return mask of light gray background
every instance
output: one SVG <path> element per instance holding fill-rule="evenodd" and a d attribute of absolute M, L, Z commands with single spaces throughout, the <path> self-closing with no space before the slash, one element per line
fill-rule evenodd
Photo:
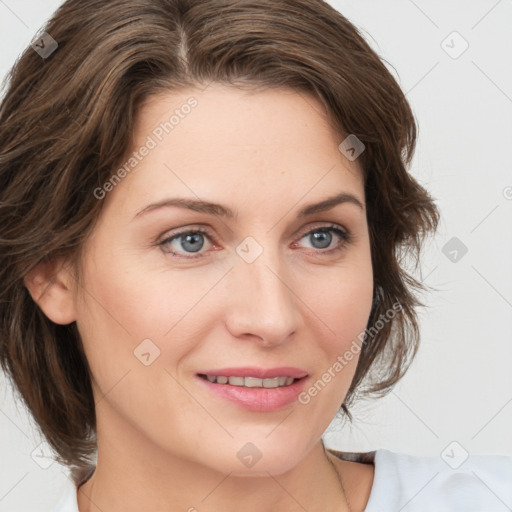
<path fill-rule="evenodd" d="M 423 297 L 429 307 L 420 312 L 422 346 L 413 367 L 393 392 L 379 402 L 363 403 L 353 411 L 356 419 L 352 428 L 339 429 L 334 421 L 324 437 L 329 446 L 344 450 L 363 451 L 381 448 L 414 454 L 435 454 L 440 456 L 485 453 L 512 454 L 512 260 L 512 31 L 512 0 L 427 0 L 342 0 L 330 2 L 362 30 L 371 46 L 392 65 L 419 121 L 420 135 L 412 172 L 436 199 L 443 215 L 439 232 L 428 246 L 423 259 L 421 279 L 439 290 Z M 65 481 L 64 469 L 51 461 L 45 456 L 30 456 L 42 440 L 23 407 L 17 406 L 11 390 L 2 377 L 0 399 L 0 512 L 50 509 Z M 55 0 L 0 0 L 0 74 L 2 78 L 54 9 L 63 2 Z M 455 236 L 468 248 L 467 254 L 453 263 L 441 250 Z M 470 47 L 455 59 L 464 47 L 464 39 Z"/>

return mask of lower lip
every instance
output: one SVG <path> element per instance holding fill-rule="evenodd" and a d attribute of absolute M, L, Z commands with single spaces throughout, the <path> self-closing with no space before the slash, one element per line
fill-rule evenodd
<path fill-rule="evenodd" d="M 297 380 L 288 386 L 273 388 L 251 388 L 226 384 L 212 383 L 198 376 L 196 377 L 206 386 L 208 390 L 223 398 L 232 402 L 245 409 L 253 411 L 266 412 L 276 411 L 296 401 L 305 386 L 306 377 Z"/>

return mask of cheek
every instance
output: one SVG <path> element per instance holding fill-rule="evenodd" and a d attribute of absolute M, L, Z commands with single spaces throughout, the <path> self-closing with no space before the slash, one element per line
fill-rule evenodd
<path fill-rule="evenodd" d="M 172 371 L 180 361 L 195 345 L 201 325 L 209 323 L 208 303 L 200 301 L 219 279 L 211 273 L 202 277 L 198 272 L 193 276 L 183 271 L 143 271 L 144 266 L 133 260 L 122 261 L 120 257 L 111 259 L 117 264 L 108 263 L 107 258 L 95 258 L 85 273 L 86 287 L 79 303 L 77 324 L 84 343 L 84 347 L 92 372 L 102 389 L 111 387 L 122 374 L 131 369 L 138 369 L 150 360 L 154 367 L 167 367 Z M 196 322 L 199 315 L 202 319 L 201 323 Z M 149 356 L 141 356 L 149 352 Z"/>
<path fill-rule="evenodd" d="M 304 288 L 304 293 L 314 313 L 325 325 L 327 335 L 323 338 L 328 345 L 329 352 L 343 350 L 366 329 L 371 309 L 373 294 L 373 279 L 371 261 L 369 257 L 363 257 L 355 264 L 332 270 L 330 279 L 322 281 L 322 286 L 309 281 L 309 286 Z"/>
<path fill-rule="evenodd" d="M 322 329 L 324 335 L 318 337 L 317 353 L 319 358 L 315 363 L 315 376 L 299 397 L 299 402 L 307 411 L 312 423 L 319 422 L 326 428 L 338 411 L 345 398 L 356 371 L 363 339 L 370 312 L 373 293 L 373 280 L 352 274 L 352 277 L 340 277 L 339 282 L 332 282 L 317 295 L 319 305 L 315 310 L 315 314 L 321 319 L 316 321 L 318 330 Z"/>
<path fill-rule="evenodd" d="M 338 352 L 347 348 L 365 330 L 371 309 L 372 297 L 373 290 L 372 283 L 356 282 L 351 283 L 344 283 L 339 286 L 337 291 L 332 291 L 330 296 L 331 300 L 327 303 L 327 296 L 325 299 L 325 321 L 335 333 L 335 347 Z"/>
<path fill-rule="evenodd" d="M 306 390 L 301 403 L 306 404 L 318 415 L 325 418 L 327 422 L 334 416 L 341 405 L 349 388 L 356 370 L 361 348 L 371 309 L 373 294 L 373 279 L 371 261 L 368 253 L 360 255 L 356 262 L 347 262 L 346 266 L 333 270 L 331 278 L 321 286 L 310 281 L 304 292 L 316 318 L 317 334 L 320 330 L 324 333 L 317 338 L 319 346 L 317 351 L 319 358 L 316 368 L 317 372 L 316 378 Z"/>

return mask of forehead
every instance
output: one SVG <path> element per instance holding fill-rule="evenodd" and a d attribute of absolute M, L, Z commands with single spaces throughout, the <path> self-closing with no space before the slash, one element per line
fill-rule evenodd
<path fill-rule="evenodd" d="M 149 147 L 137 161 L 133 171 L 128 174 L 110 195 L 123 195 L 125 200 L 140 207 L 146 200 L 159 200 L 171 195 L 194 196 L 224 203 L 241 199 L 248 205 L 295 202 L 304 197 L 304 203 L 339 192 L 357 193 L 364 204 L 362 172 L 357 161 L 350 161 L 337 149 L 343 138 L 329 123 L 325 109 L 319 100 L 310 95 L 288 89 L 244 90 L 213 83 L 203 91 L 195 89 L 166 92 L 150 97 L 140 108 L 134 128 L 133 143 L 127 158 L 145 147 Z"/>

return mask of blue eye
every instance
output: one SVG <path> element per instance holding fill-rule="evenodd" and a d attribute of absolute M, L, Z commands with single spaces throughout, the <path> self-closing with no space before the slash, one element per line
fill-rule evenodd
<path fill-rule="evenodd" d="M 347 232 L 341 230 L 334 226 L 331 226 L 327 228 L 317 228 L 313 230 L 308 232 L 304 237 L 309 237 L 309 240 L 319 244 L 319 246 L 313 248 L 324 249 L 328 248 L 331 244 L 333 237 L 332 233 L 335 233 L 345 244 L 348 240 L 348 236 Z M 340 245 L 338 242 L 338 246 Z"/>
<path fill-rule="evenodd" d="M 188 259 L 198 259 L 204 257 L 204 251 L 200 252 L 203 248 L 205 244 L 205 238 L 211 242 L 213 238 L 210 234 L 208 230 L 199 228 L 195 229 L 182 231 L 175 233 L 158 243 L 158 246 L 162 247 L 164 251 L 174 257 Z M 320 226 L 305 233 L 299 240 L 309 237 L 310 243 L 316 244 L 312 249 L 318 249 L 317 254 L 322 256 L 341 251 L 348 244 L 352 241 L 352 235 L 347 231 L 335 225 L 330 226 Z M 333 240 L 333 233 L 339 240 L 333 248 L 329 248 Z M 199 253 L 193 256 L 186 256 L 177 251 L 184 251 L 185 254 Z M 171 244 L 177 242 L 178 247 Z M 292 245 L 296 246 L 297 242 Z"/>
<path fill-rule="evenodd" d="M 171 246 L 171 243 L 177 240 L 181 239 L 180 246 L 186 252 L 195 253 L 201 250 L 204 245 L 204 238 L 210 238 L 206 230 L 197 229 L 179 232 L 164 240 L 158 245 L 164 246 L 168 252 L 174 256 L 180 257 L 180 255 L 171 250 L 167 250 L 168 246 Z M 193 259 L 201 256 L 192 256 Z M 187 258 L 189 257 L 185 256 L 183 257 Z"/>

